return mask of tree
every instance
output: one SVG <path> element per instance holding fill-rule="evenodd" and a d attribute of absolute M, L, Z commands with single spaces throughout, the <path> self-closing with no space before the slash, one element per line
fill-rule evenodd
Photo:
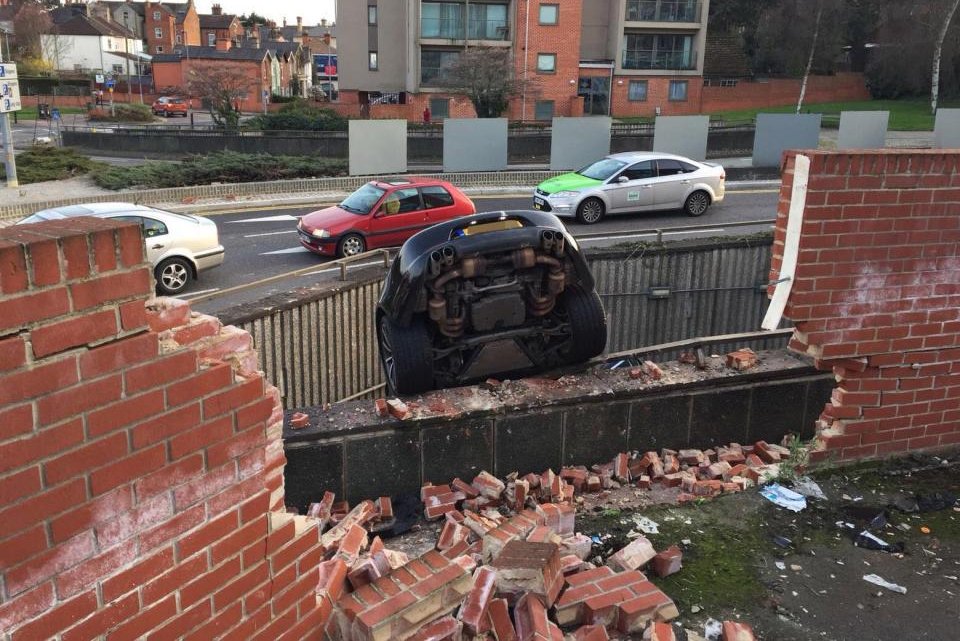
<path fill-rule="evenodd" d="M 931 82 L 931 113 L 936 114 L 939 92 L 940 70 L 943 47 L 951 22 L 960 2 L 960 0 L 952 0 L 952 5 L 950 5 L 939 31 L 937 40 L 935 42 L 932 67 Z"/>
<path fill-rule="evenodd" d="M 52 25 L 49 14 L 38 4 L 30 3 L 22 6 L 13 18 L 13 26 L 15 37 L 15 60 L 22 61 L 42 58 L 43 52 L 42 35 L 49 33 Z"/>
<path fill-rule="evenodd" d="M 237 102 L 247 97 L 251 91 L 256 91 L 253 80 L 239 69 L 214 63 L 198 63 L 189 73 L 186 86 L 191 94 L 208 100 L 209 112 L 216 126 L 224 129 L 233 130 L 238 129 L 240 113 L 235 106 Z"/>
<path fill-rule="evenodd" d="M 252 12 L 248 15 L 243 13 L 239 18 L 241 25 L 248 28 L 257 25 L 265 25 L 269 22 L 265 17 L 260 15 L 255 12 Z"/>
<path fill-rule="evenodd" d="M 510 99 L 520 95 L 525 90 L 530 92 L 535 90 L 535 82 L 517 77 L 510 50 L 502 48 L 473 47 L 463 51 L 452 65 L 441 71 L 440 84 L 458 93 L 466 95 L 471 101 L 479 118 L 492 118 L 499 117 L 507 111 Z"/>
<path fill-rule="evenodd" d="M 801 110 L 812 65 L 817 48 L 817 44 L 823 12 L 823 0 L 817 0 L 817 6 L 815 22 L 810 51 L 802 79 L 800 89 L 796 111 L 799 114 Z"/>

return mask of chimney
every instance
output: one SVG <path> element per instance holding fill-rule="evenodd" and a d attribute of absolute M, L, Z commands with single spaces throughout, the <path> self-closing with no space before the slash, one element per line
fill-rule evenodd
<path fill-rule="evenodd" d="M 215 42 L 215 47 L 217 51 L 229 51 L 232 45 L 232 41 L 228 38 L 217 38 Z"/>
<path fill-rule="evenodd" d="M 320 22 L 320 26 L 322 27 L 326 27 L 327 25 L 327 20 L 326 18 L 322 18 Z"/>
<path fill-rule="evenodd" d="M 299 32 L 303 30 L 303 21 L 302 17 L 298 16 L 296 18 L 297 31 Z"/>
<path fill-rule="evenodd" d="M 222 6 L 218 3 L 216 3 L 212 5 L 211 10 L 212 15 L 222 15 Z"/>

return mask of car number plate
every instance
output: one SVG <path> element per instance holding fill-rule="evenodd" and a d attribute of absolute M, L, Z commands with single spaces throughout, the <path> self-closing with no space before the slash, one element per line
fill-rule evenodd
<path fill-rule="evenodd" d="M 535 209 L 539 209 L 543 207 L 545 205 L 545 201 L 541 198 L 537 197 L 534 197 L 534 207 Z"/>

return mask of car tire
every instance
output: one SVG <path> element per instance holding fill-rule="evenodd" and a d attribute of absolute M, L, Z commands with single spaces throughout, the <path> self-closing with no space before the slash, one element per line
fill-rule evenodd
<path fill-rule="evenodd" d="M 588 290 L 579 285 L 568 286 L 560 298 L 570 326 L 571 336 L 567 359 L 569 363 L 579 363 L 590 359 L 604 352 L 607 339 L 607 327 L 605 311 L 600 298 L 596 291 L 592 289 Z"/>
<path fill-rule="evenodd" d="M 683 210 L 688 216 L 695 217 L 702 216 L 708 209 L 711 203 L 711 196 L 705 191 L 699 190 L 690 194 L 685 201 L 683 206 Z"/>
<path fill-rule="evenodd" d="M 165 260 L 158 264 L 155 270 L 156 288 L 159 293 L 169 296 L 174 296 L 182 292 L 189 283 L 192 272 L 192 268 L 190 264 L 186 259 L 179 257 L 173 257 Z"/>
<path fill-rule="evenodd" d="M 391 395 L 414 394 L 428 391 L 434 388 L 434 372 L 431 340 L 427 327 L 422 318 L 414 317 L 408 326 L 402 326 L 395 323 L 387 316 L 382 316 L 379 325 L 379 352 L 386 378 L 387 387 Z"/>
<path fill-rule="evenodd" d="M 600 222 L 603 218 L 605 214 L 605 205 L 601 199 L 594 197 L 590 197 L 581 202 L 577 208 L 576 217 L 579 222 L 585 224 L 594 224 Z"/>
<path fill-rule="evenodd" d="M 352 233 L 344 236 L 339 242 L 337 246 L 337 257 L 344 258 L 357 255 L 366 252 L 366 246 L 364 238 L 360 234 Z"/>

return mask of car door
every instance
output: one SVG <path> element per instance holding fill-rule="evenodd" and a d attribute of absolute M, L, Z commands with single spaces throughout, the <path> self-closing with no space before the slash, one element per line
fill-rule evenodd
<path fill-rule="evenodd" d="M 426 216 L 426 224 L 431 225 L 458 217 L 460 214 L 457 209 L 453 195 L 444 187 L 439 185 L 421 187 L 420 190 L 425 208 Z"/>
<path fill-rule="evenodd" d="M 682 207 L 692 184 L 687 167 L 693 166 L 674 159 L 656 159 L 657 177 L 654 183 L 654 196 L 657 209 L 673 209 Z"/>
<path fill-rule="evenodd" d="M 610 179 L 603 189 L 607 193 L 610 206 L 608 212 L 615 213 L 644 210 L 654 206 L 653 182 L 655 177 L 655 168 L 652 161 L 644 160 L 628 166 L 617 175 Z"/>
<path fill-rule="evenodd" d="M 134 215 L 111 216 L 113 220 L 137 223 L 141 226 L 148 260 L 152 265 L 156 265 L 170 250 L 171 239 L 168 227 L 162 222 L 153 218 Z"/>
<path fill-rule="evenodd" d="M 397 188 L 384 195 L 373 218 L 369 235 L 367 241 L 367 248 L 399 246 L 409 237 L 427 225 L 425 212 L 419 189 L 415 187 Z"/>

